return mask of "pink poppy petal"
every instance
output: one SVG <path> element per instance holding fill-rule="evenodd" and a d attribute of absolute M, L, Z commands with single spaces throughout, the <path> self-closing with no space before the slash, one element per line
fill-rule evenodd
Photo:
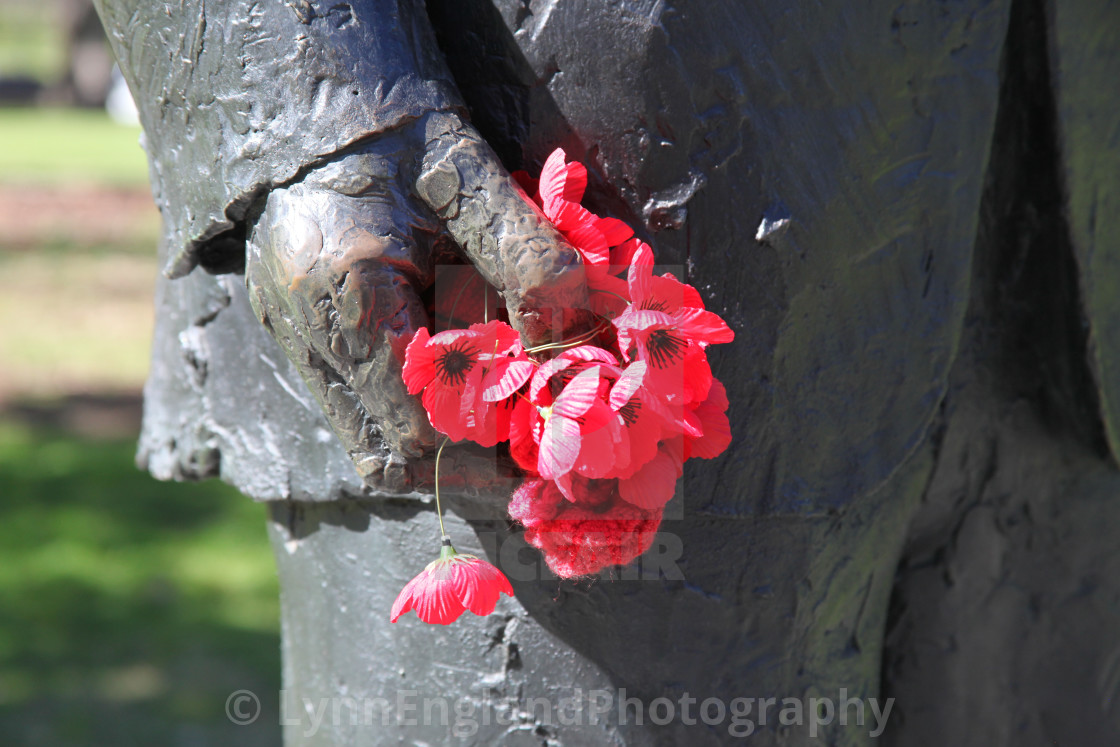
<path fill-rule="evenodd" d="M 449 437 L 453 441 L 460 441 L 467 438 L 467 428 L 460 415 L 461 396 L 454 390 L 441 385 L 437 380 L 425 389 L 421 400 L 432 426 Z"/>
<path fill-rule="evenodd" d="M 566 153 L 558 147 L 546 160 L 541 173 L 539 185 L 539 192 L 545 212 L 555 221 L 551 212 L 559 204 L 563 202 L 579 203 L 583 197 L 587 181 L 586 167 L 577 162 L 565 163 Z"/>
<path fill-rule="evenodd" d="M 464 381 L 460 403 L 459 417 L 468 423 L 468 427 L 473 427 L 480 423 L 485 416 L 484 411 L 486 407 L 492 407 L 491 403 L 484 403 L 481 397 L 483 373 L 482 365 L 476 365 L 468 372 Z"/>
<path fill-rule="evenodd" d="M 565 164 L 566 172 L 564 176 L 564 190 L 562 197 L 566 200 L 576 203 L 580 203 L 583 198 L 588 180 L 586 167 L 581 163 L 577 161 L 573 161 Z"/>
<path fill-rule="evenodd" d="M 533 377 L 530 386 L 530 399 L 535 402 L 539 402 L 539 396 L 542 389 L 547 386 L 552 376 L 561 371 L 569 367 L 573 362 L 570 358 L 558 357 L 550 360 L 540 365 Z"/>
<path fill-rule="evenodd" d="M 561 353 L 558 358 L 566 360 L 576 360 L 592 362 L 601 362 L 606 363 L 612 366 L 618 366 L 618 360 L 613 354 L 602 348 L 585 344 L 568 349 Z"/>
<path fill-rule="evenodd" d="M 468 329 L 451 329 L 438 333 L 430 338 L 429 346 L 449 346 L 464 338 L 472 340 L 478 338 L 478 333 Z"/>
<path fill-rule="evenodd" d="M 666 433 L 663 420 L 646 408 L 639 406 L 642 400 L 638 399 L 639 408 L 636 416 L 625 422 L 624 437 L 628 447 L 628 460 L 618 465 L 612 476 L 622 479 L 631 477 L 659 454 L 658 446 L 661 439 Z"/>
<path fill-rule="evenodd" d="M 670 404 L 659 391 L 652 390 L 649 386 L 655 386 L 651 380 L 650 385 L 638 391 L 642 409 L 657 417 L 665 427 L 678 432 L 682 431 L 689 432 L 690 428 L 685 422 L 684 412 L 681 404 Z M 693 435 L 699 435 L 698 428 Z"/>
<path fill-rule="evenodd" d="M 643 383 L 648 369 L 648 364 L 644 361 L 635 361 L 628 364 L 611 391 L 609 401 L 611 407 L 616 410 L 622 408 L 635 394 Z"/>
<path fill-rule="evenodd" d="M 556 148 L 548 157 L 542 167 L 539 179 L 539 187 L 542 198 L 546 196 L 555 197 L 562 194 L 564 175 L 564 165 L 566 161 L 566 152 L 561 148 Z"/>
<path fill-rule="evenodd" d="M 479 401 L 466 419 L 466 438 L 484 447 L 491 447 L 508 438 L 508 419 L 499 424 L 498 419 L 498 404 Z"/>
<path fill-rule="evenodd" d="M 627 270 L 630 266 L 633 260 L 635 254 L 644 244 L 639 238 L 632 238 L 611 251 L 611 274 L 619 274 Z"/>
<path fill-rule="evenodd" d="M 503 359 L 495 362 L 493 367 L 487 374 L 483 382 L 482 400 L 494 402 L 505 399 L 521 388 L 532 376 L 536 368 L 535 364 L 527 358 L 518 359 Z"/>
<path fill-rule="evenodd" d="M 726 412 L 730 404 L 727 395 L 725 386 L 718 379 L 714 379 L 710 387 L 709 393 L 704 405 L 709 406 L 720 412 Z"/>
<path fill-rule="evenodd" d="M 470 326 L 469 331 L 478 335 L 480 352 L 482 356 L 498 356 L 519 353 L 521 347 L 519 334 L 508 324 L 499 320 L 493 320 L 487 323 L 475 323 Z"/>
<path fill-rule="evenodd" d="M 660 285 L 662 289 L 673 287 L 672 293 L 678 307 L 682 306 L 703 309 L 705 308 L 703 300 L 699 293 L 693 286 L 681 282 L 671 274 L 667 273 L 657 278 L 653 278 L 655 288 Z"/>
<path fill-rule="evenodd" d="M 445 625 L 455 621 L 466 610 L 456 595 L 449 577 L 449 570 L 445 568 L 438 568 L 424 574 L 424 579 L 415 592 L 416 599 L 414 608 L 419 618 L 425 623 Z"/>
<path fill-rule="evenodd" d="M 565 237 L 585 255 L 585 262 L 591 264 L 607 264 L 609 260 L 609 247 L 604 236 L 597 226 L 598 217 L 577 203 L 560 200 L 553 207 L 549 214 L 549 218 Z"/>
<path fill-rule="evenodd" d="M 581 433 L 586 434 L 600 429 L 617 419 L 617 413 L 613 410 L 602 400 L 596 399 L 588 410 L 578 419 L 581 429 Z"/>
<path fill-rule="evenodd" d="M 699 438 L 703 436 L 703 423 L 695 413 L 686 409 L 682 414 L 680 422 L 682 432 L 686 435 L 693 438 Z"/>
<path fill-rule="evenodd" d="M 613 324 L 620 329 L 645 330 L 654 327 L 667 328 L 676 327 L 676 321 L 674 316 L 657 310 L 641 309 L 632 306 L 623 314 L 613 320 Z"/>
<path fill-rule="evenodd" d="M 576 502 L 578 498 L 575 491 L 575 487 L 573 483 L 575 475 L 570 471 L 558 477 L 555 481 L 549 481 L 545 484 L 555 486 L 556 490 L 565 500 L 572 502 Z M 561 509 L 558 506 L 558 513 Z"/>
<path fill-rule="evenodd" d="M 452 560 L 451 569 L 455 594 L 466 609 L 479 616 L 484 616 L 492 613 L 502 592 L 512 595 L 512 590 L 506 577 L 492 565 L 476 558 L 464 558 L 460 556 Z"/>
<path fill-rule="evenodd" d="M 422 573 L 409 581 L 398 595 L 391 609 L 390 618 L 390 622 L 395 623 L 400 616 L 412 610 L 415 604 L 415 593 L 423 575 Z"/>
<path fill-rule="evenodd" d="M 588 411 L 597 398 L 600 380 L 599 366 L 592 366 L 572 378 L 557 397 L 552 407 L 552 414 L 574 419 L 579 417 Z"/>
<path fill-rule="evenodd" d="M 709 414 L 702 422 L 704 431 L 701 437 L 690 441 L 690 455 L 698 458 L 711 459 L 716 457 L 723 453 L 731 442 L 732 437 L 729 420 L 725 413 L 718 412 Z"/>
<path fill-rule="evenodd" d="M 681 374 L 684 386 L 685 404 L 702 402 L 706 399 L 711 385 L 714 379 L 704 348 L 697 344 L 693 343 L 684 356 Z"/>
<path fill-rule="evenodd" d="M 689 441 L 692 456 L 708 459 L 718 456 L 725 450 L 732 440 L 730 425 L 726 412 L 729 404 L 723 384 L 717 380 L 713 379 L 706 399 L 692 413 L 699 423 L 702 430 L 702 436 Z"/>
<path fill-rule="evenodd" d="M 650 296 L 651 289 L 651 283 L 653 264 L 653 256 L 652 251 L 646 243 L 640 243 L 632 258 L 628 275 L 628 281 L 632 302 L 639 305 Z"/>
<path fill-rule="evenodd" d="M 586 432 L 582 436 L 580 453 L 573 467 L 574 471 L 588 478 L 603 478 L 611 476 L 620 462 L 629 462 L 629 451 L 622 435 L 617 416 L 612 413 L 612 418 L 600 428 Z"/>
<path fill-rule="evenodd" d="M 682 473 L 680 446 L 670 448 L 662 447 L 654 458 L 628 478 L 619 480 L 619 494 L 627 502 L 644 509 L 655 509 L 663 507 L 675 494 L 676 483 Z"/>
<path fill-rule="evenodd" d="M 541 477 L 553 480 L 571 470 L 579 454 L 581 437 L 579 424 L 575 420 L 553 414 L 544 425 L 539 449 L 538 468 Z"/>

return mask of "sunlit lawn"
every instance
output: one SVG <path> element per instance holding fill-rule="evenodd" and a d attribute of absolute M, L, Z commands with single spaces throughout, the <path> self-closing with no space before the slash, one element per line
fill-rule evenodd
<path fill-rule="evenodd" d="M 32 108 L 14 107 L 0 110 L 0 184 L 68 185 L 73 184 L 94 184 L 113 187 L 146 187 L 148 177 L 145 153 L 139 144 L 140 128 L 117 125 L 104 111 L 54 108 Z"/>
<path fill-rule="evenodd" d="M 266 744 L 276 731 L 275 694 L 278 689 L 277 589 L 274 566 L 266 544 L 263 509 L 222 484 L 162 484 L 137 471 L 132 464 L 134 444 L 131 439 L 99 440 L 7 422 L 0 428 L 0 637 L 0 744 Z M 266 709 L 260 724 L 249 728 L 230 725 L 223 712 L 227 694 L 240 688 L 259 692 Z"/>
<path fill-rule="evenodd" d="M 114 126 L 103 113 L 0 109 L 0 197 L 33 197 L 0 227 L 0 745 L 278 745 L 279 652 L 277 582 L 265 530 L 265 509 L 220 483 L 178 484 L 157 482 L 134 467 L 135 433 L 91 424 L 76 429 L 34 413 L 65 413 L 77 394 L 96 399 L 108 393 L 127 401 L 137 396 L 147 367 L 157 224 L 148 218 L 113 232 L 94 226 L 96 214 L 72 218 L 70 227 L 50 219 L 27 234 L 39 190 L 46 190 L 47 207 L 66 216 L 80 214 L 53 202 L 72 198 L 75 184 L 90 194 L 107 189 L 123 194 L 145 189 L 146 171 L 135 129 Z M 252 727 L 233 726 L 225 716 L 225 698 L 238 688 L 257 691 L 265 711 Z"/>

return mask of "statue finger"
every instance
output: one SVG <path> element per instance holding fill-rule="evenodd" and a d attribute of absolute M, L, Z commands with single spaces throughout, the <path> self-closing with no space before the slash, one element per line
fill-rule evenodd
<path fill-rule="evenodd" d="M 415 183 L 416 193 L 441 220 L 448 232 L 487 281 L 501 292 L 514 327 L 518 329 L 527 347 L 559 339 L 586 323 L 588 306 L 584 268 L 578 253 L 526 197 L 488 145 L 471 126 L 452 114 L 440 113 L 429 116 L 425 124 L 426 146 Z"/>

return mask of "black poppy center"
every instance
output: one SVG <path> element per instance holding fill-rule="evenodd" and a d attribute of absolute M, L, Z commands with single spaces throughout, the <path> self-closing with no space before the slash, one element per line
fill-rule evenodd
<path fill-rule="evenodd" d="M 632 397 L 628 402 L 619 409 L 619 413 L 628 427 L 634 425 L 638 418 L 642 407 L 640 400 L 636 397 Z"/>
<path fill-rule="evenodd" d="M 461 386 L 465 381 L 467 375 L 475 365 L 475 357 L 477 353 L 474 347 L 465 341 L 457 341 L 445 349 L 435 362 L 437 375 L 444 384 L 455 387 Z"/>
<path fill-rule="evenodd" d="M 651 332 L 648 338 L 647 347 L 651 361 L 656 368 L 666 368 L 674 363 L 677 359 L 681 358 L 687 345 L 683 339 L 673 334 L 670 330 L 660 329 Z"/>

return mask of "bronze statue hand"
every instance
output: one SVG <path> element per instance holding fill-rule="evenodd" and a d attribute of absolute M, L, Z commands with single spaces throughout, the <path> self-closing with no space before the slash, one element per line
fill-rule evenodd
<path fill-rule="evenodd" d="M 490 148 L 470 125 L 452 113 L 438 112 L 361 145 L 305 175 L 299 182 L 270 193 L 249 235 L 245 278 L 255 312 L 299 369 L 369 487 L 399 491 L 430 484 L 430 470 L 416 462 L 437 440 L 419 401 L 407 393 L 400 375 L 405 347 L 417 330 L 430 321 L 419 294 L 433 285 L 436 266 L 451 248 L 460 250 L 503 296 L 511 320 L 528 346 L 547 340 L 580 323 L 587 304 L 583 268 L 577 253 L 523 196 Z M 472 457 L 460 454 L 445 475 L 472 471 Z M 495 471 L 480 458 L 478 475 L 464 480 L 476 487 Z"/>

